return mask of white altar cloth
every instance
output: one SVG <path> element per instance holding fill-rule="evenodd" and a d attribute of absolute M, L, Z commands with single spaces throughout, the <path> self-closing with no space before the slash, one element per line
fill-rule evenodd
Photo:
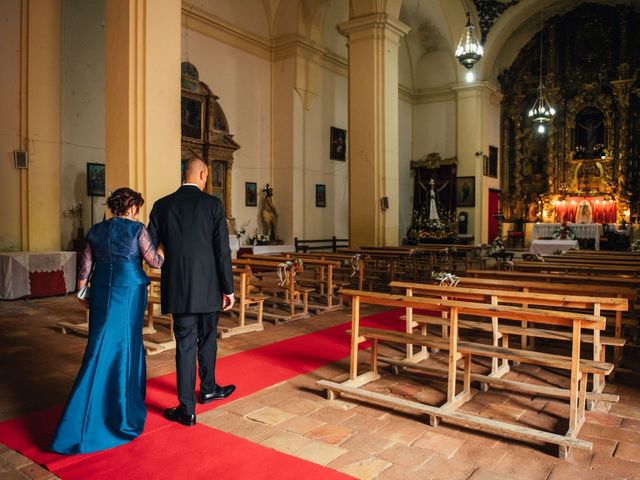
<path fill-rule="evenodd" d="M 15 299 L 27 296 L 43 296 L 68 293 L 75 291 L 76 275 L 76 253 L 68 251 L 58 251 L 56 252 L 0 252 L 0 299 Z M 51 275 L 51 282 L 46 278 L 47 274 Z"/>
<path fill-rule="evenodd" d="M 596 251 L 600 249 L 600 238 L 603 234 L 603 228 L 601 224 L 597 223 L 583 224 L 567 223 L 567 227 L 570 228 L 578 239 L 593 239 Z M 535 223 L 534 227 L 532 239 L 550 238 L 555 232 L 561 228 L 561 224 L 557 223 Z"/>

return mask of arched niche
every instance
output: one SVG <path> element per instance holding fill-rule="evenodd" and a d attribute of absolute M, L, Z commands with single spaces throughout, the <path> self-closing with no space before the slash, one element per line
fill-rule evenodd
<path fill-rule="evenodd" d="M 183 162 L 194 154 L 204 160 L 209 168 L 209 175 L 205 190 L 210 194 L 217 197 L 223 202 L 227 218 L 230 222 L 234 220 L 232 216 L 232 170 L 234 152 L 241 147 L 233 140 L 233 136 L 229 132 L 229 126 L 223 110 L 218 101 L 219 97 L 212 92 L 208 85 L 199 80 L 199 75 L 196 67 L 190 63 L 182 62 L 181 123 L 182 137 L 181 146 L 181 161 Z"/>

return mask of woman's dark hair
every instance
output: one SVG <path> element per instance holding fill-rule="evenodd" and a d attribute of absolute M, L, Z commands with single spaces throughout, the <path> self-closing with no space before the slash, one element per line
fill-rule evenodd
<path fill-rule="evenodd" d="M 138 209 L 144 204 L 144 200 L 141 194 L 127 187 L 123 187 L 116 190 L 110 195 L 107 201 L 107 205 L 111 212 L 116 216 L 123 216 L 129 208 L 133 206 L 137 207 Z"/>

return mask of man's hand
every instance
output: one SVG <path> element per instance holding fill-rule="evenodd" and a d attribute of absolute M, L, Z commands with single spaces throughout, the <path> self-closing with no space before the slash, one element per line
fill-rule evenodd
<path fill-rule="evenodd" d="M 235 302 L 235 298 L 233 293 L 231 294 L 223 294 L 222 310 L 225 311 L 229 311 L 233 306 Z"/>

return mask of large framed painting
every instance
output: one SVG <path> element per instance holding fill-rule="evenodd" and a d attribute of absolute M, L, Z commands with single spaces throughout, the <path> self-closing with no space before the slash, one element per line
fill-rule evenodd
<path fill-rule="evenodd" d="M 105 164 L 93 163 L 87 163 L 87 196 L 105 196 Z"/>
<path fill-rule="evenodd" d="M 475 207 L 475 179 L 474 175 L 469 177 L 456 177 L 456 202 L 458 207 Z"/>

